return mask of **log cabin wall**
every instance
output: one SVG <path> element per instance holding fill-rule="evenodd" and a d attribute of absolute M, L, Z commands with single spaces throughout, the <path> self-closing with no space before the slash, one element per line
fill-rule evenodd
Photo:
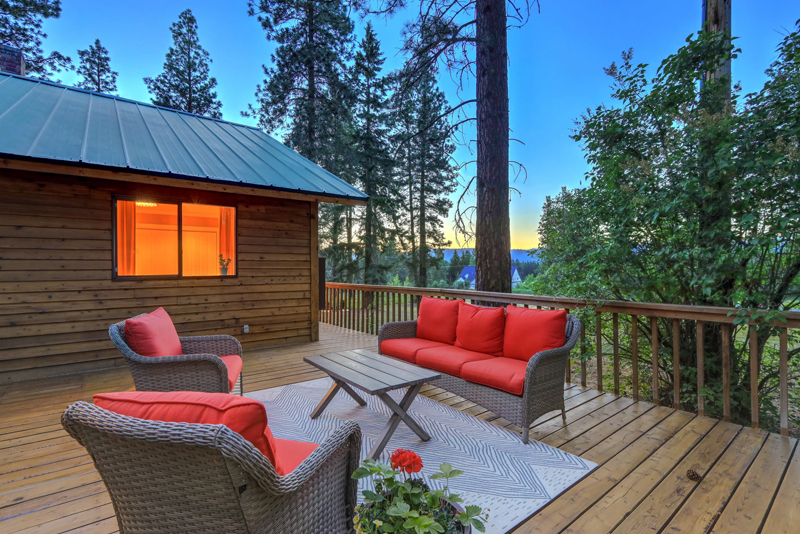
<path fill-rule="evenodd" d="M 316 202 L 267 198 L 9 170 L 0 170 L 0 371 L 0 383 L 126 365 L 108 337 L 108 327 L 115 322 L 162 306 L 171 314 L 180 335 L 230 334 L 237 337 L 245 349 L 310 340 L 318 334 L 317 311 L 312 311 L 317 279 Z M 229 278 L 158 280 L 113 280 L 112 205 L 114 195 L 237 206 L 238 276 Z M 243 325 L 249 325 L 249 334 L 243 334 Z"/>

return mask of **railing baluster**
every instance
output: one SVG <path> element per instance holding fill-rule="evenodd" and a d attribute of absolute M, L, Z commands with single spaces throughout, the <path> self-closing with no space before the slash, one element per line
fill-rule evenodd
<path fill-rule="evenodd" d="M 403 306 L 403 319 L 404 321 L 408 321 L 408 317 L 407 298 L 407 294 L 404 293 L 402 298 Z"/>
<path fill-rule="evenodd" d="M 788 403 L 788 329 L 783 327 L 780 331 L 779 343 L 780 345 L 779 375 L 780 384 L 779 388 L 780 394 L 780 433 L 787 436 L 789 432 L 789 425 L 788 414 L 789 410 Z"/>
<path fill-rule="evenodd" d="M 705 415 L 705 399 L 702 391 L 705 386 L 704 353 L 704 321 L 696 321 L 697 353 L 697 409 L 698 415 L 703 416 Z"/>
<path fill-rule="evenodd" d="M 722 351 L 723 392 L 723 420 L 730 423 L 731 417 L 730 379 L 731 364 L 730 361 L 730 324 L 723 324 L 721 333 L 722 337 L 721 347 Z"/>
<path fill-rule="evenodd" d="M 634 401 L 639 402 L 639 377 L 638 356 L 639 358 L 638 349 L 638 316 L 632 314 L 631 319 L 631 343 L 632 365 L 632 386 L 633 390 L 632 394 Z"/>
<path fill-rule="evenodd" d="M 680 319 L 673 319 L 672 325 L 673 335 L 673 400 L 673 408 L 677 410 L 680 409 L 681 404 L 680 399 L 680 328 Z"/>
<path fill-rule="evenodd" d="M 619 372 L 620 374 L 619 353 L 619 324 L 617 312 L 612 314 L 613 346 L 613 362 L 614 396 L 620 396 L 620 379 Z"/>
<path fill-rule="evenodd" d="M 597 390 L 601 392 L 603 391 L 603 364 L 602 341 L 602 331 L 601 314 L 596 311 L 596 324 L 595 328 L 596 330 L 595 334 L 596 340 L 596 356 Z"/>
<path fill-rule="evenodd" d="M 753 429 L 759 429 L 759 406 L 758 383 L 759 372 L 758 365 L 758 348 L 757 327 L 754 325 L 750 327 L 749 338 L 750 379 L 751 405 L 751 425 Z"/>
<path fill-rule="evenodd" d="M 580 365 L 581 369 L 581 385 L 583 388 L 587 388 L 586 371 L 585 346 L 585 327 L 583 321 L 581 321 L 581 331 L 580 335 L 581 347 L 580 349 L 581 357 Z"/>
<path fill-rule="evenodd" d="M 651 317 L 650 321 L 651 325 L 651 332 L 652 352 L 651 356 L 652 362 L 652 385 L 653 403 L 660 406 L 660 391 L 659 368 L 658 362 L 659 354 L 659 337 L 657 317 Z"/>

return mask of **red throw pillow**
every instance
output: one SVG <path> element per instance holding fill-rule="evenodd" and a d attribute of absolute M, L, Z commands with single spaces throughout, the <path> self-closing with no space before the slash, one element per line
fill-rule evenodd
<path fill-rule="evenodd" d="M 445 343 L 452 345 L 456 340 L 456 331 L 459 315 L 459 308 L 464 299 L 452 300 L 423 296 L 419 308 L 416 336 L 418 338 Z"/>
<path fill-rule="evenodd" d="M 126 342 L 133 351 L 140 355 L 153 357 L 182 355 L 181 344 L 177 332 L 171 319 L 164 308 L 160 307 L 152 313 L 143 316 L 126 320 L 124 330 Z"/>
<path fill-rule="evenodd" d="M 535 354 L 542 351 L 562 347 L 565 343 L 565 333 L 567 322 L 567 310 L 544 310 L 520 308 L 509 304 L 507 311 L 503 352 L 505 357 L 528 361 Z"/>
<path fill-rule="evenodd" d="M 153 421 L 211 424 L 221 424 L 242 436 L 266 456 L 279 472 L 283 471 L 277 459 L 275 440 L 267 424 L 268 420 L 264 405 L 256 400 L 224 393 L 184 392 L 159 392 L 133 391 L 96 394 L 93 398 L 96 405 L 107 410 L 123 415 Z"/>
<path fill-rule="evenodd" d="M 459 311 L 456 342 L 455 346 L 468 350 L 498 356 L 503 356 L 503 346 L 505 315 L 505 308 L 489 308 L 463 303 Z"/>

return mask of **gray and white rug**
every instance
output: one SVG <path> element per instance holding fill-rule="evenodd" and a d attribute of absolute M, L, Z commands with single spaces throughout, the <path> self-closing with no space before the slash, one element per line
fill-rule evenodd
<path fill-rule="evenodd" d="M 408 411 L 433 438 L 424 443 L 401 422 L 380 459 L 386 463 L 392 451 L 398 448 L 413 450 L 421 456 L 424 466 L 421 474 L 431 487 L 442 487 L 439 480 L 430 481 L 427 477 L 435 472 L 440 464 L 446 462 L 466 472 L 451 481 L 451 491 L 460 494 L 466 504 L 474 504 L 490 510 L 486 532 L 490 534 L 505 534 L 595 468 L 596 464 L 535 441 L 525 445 L 517 434 L 425 397 L 418 396 Z M 326 378 L 251 393 L 247 395 L 266 404 L 270 428 L 277 438 L 321 443 L 344 420 L 354 420 L 360 425 L 363 435 L 362 454 L 366 456 L 392 413 L 377 397 L 362 394 L 368 405 L 362 408 L 341 390 L 319 419 L 311 420 L 309 415 L 333 382 Z M 392 396 L 398 403 L 405 391 L 392 392 Z"/>

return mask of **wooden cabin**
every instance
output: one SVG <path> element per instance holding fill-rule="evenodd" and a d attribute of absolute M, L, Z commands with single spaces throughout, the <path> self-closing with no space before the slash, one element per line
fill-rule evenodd
<path fill-rule="evenodd" d="M 317 224 L 318 203 L 366 204 L 366 195 L 255 128 L 14 75 L 0 73 L 0 383 L 112 367 L 124 362 L 107 337 L 110 324 L 162 306 L 170 313 L 181 335 L 231 334 L 239 338 L 245 349 L 317 339 L 319 286 Z"/>

